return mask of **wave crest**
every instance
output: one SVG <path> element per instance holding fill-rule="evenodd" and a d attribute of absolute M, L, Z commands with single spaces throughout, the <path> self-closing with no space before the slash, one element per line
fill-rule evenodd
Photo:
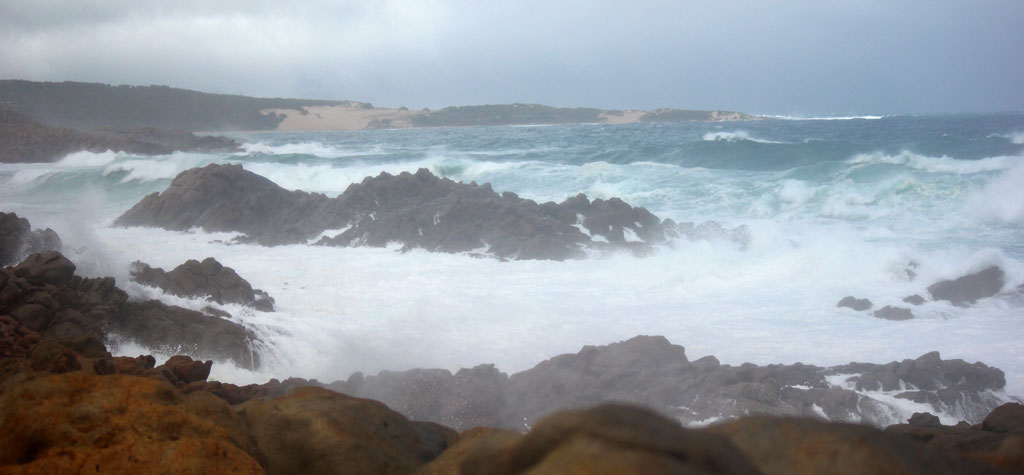
<path fill-rule="evenodd" d="M 1001 156 L 991 157 L 975 160 L 966 160 L 951 158 L 947 156 L 935 157 L 916 154 L 908 151 L 904 151 L 894 155 L 878 152 L 866 154 L 858 154 L 846 162 L 852 165 L 870 165 L 877 164 L 900 165 L 931 173 L 973 174 L 1004 170 L 1014 167 L 1016 163 L 1020 161 L 1020 157 Z"/>
<path fill-rule="evenodd" d="M 785 142 L 774 141 L 753 137 L 748 132 L 741 130 L 726 132 L 712 132 L 706 133 L 701 137 L 705 141 L 720 141 L 735 142 L 746 141 L 771 144 L 780 144 Z"/>

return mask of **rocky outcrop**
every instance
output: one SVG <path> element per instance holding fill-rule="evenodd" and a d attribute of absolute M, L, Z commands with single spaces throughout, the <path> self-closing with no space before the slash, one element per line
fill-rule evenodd
<path fill-rule="evenodd" d="M 995 265 L 981 271 L 963 276 L 953 280 L 940 281 L 926 288 L 934 300 L 945 300 L 957 305 L 962 306 L 975 303 L 978 299 L 994 296 L 1000 292 L 1004 284 L 1004 271 Z"/>
<path fill-rule="evenodd" d="M 1003 372 L 983 364 L 941 359 L 935 351 L 913 360 L 883 364 L 857 363 L 826 368 L 808 365 L 722 365 L 712 356 L 689 362 L 683 348 L 660 337 L 642 336 L 605 346 L 586 346 L 578 353 L 558 356 L 510 377 L 487 365 L 453 373 L 443 370 L 413 370 L 405 372 L 384 372 L 374 376 L 358 375 L 330 386 L 336 390 L 382 401 L 410 417 L 438 422 L 461 430 L 480 425 L 522 430 L 553 411 L 586 407 L 606 401 L 627 402 L 647 406 L 691 426 L 756 414 L 808 417 L 866 423 L 880 427 L 903 420 L 890 397 L 920 403 L 965 420 L 977 421 L 1005 400 L 990 393 L 1006 386 Z M 887 394 L 872 398 L 873 391 Z"/>
<path fill-rule="evenodd" d="M 254 289 L 249 282 L 239 276 L 232 268 L 223 266 L 211 256 L 202 261 L 190 260 L 167 273 L 161 268 L 154 268 L 142 262 L 133 263 L 131 269 L 132 279 L 141 284 L 159 288 L 171 294 L 186 297 L 205 296 L 220 304 L 233 303 L 247 306 L 264 311 L 273 311 L 274 299 L 261 289 Z"/>
<path fill-rule="evenodd" d="M 179 151 L 214 152 L 239 150 L 239 144 L 232 139 L 212 136 L 197 136 L 189 132 L 176 130 L 172 131 L 148 128 L 122 130 L 109 128 L 91 132 L 84 132 L 72 129 L 47 127 L 8 107 L 0 105 L 0 163 L 31 162 L 55 162 L 70 153 L 81 151 L 101 152 L 109 150 L 148 155 L 161 155 Z"/>
<path fill-rule="evenodd" d="M 62 243 L 56 232 L 49 228 L 42 230 L 32 230 L 31 225 L 27 219 L 18 217 L 16 213 L 10 213 L 0 212 L 0 266 L 10 265 L 19 262 L 29 254 L 53 250 L 60 251 L 62 247 Z"/>
<path fill-rule="evenodd" d="M 288 191 L 236 165 L 211 165 L 182 172 L 162 194 L 152 193 L 118 218 L 115 224 L 123 226 L 154 226 L 177 231 L 197 227 L 212 231 L 234 231 L 246 234 L 241 240 L 267 245 L 306 243 L 317 238 L 320 245 L 381 247 L 398 242 L 406 249 L 423 249 L 436 252 L 475 252 L 489 254 L 504 259 L 545 259 L 560 260 L 583 257 L 586 250 L 626 250 L 646 254 L 656 245 L 683 236 L 693 239 L 726 238 L 745 246 L 749 240 L 745 227 L 729 230 L 711 222 L 699 226 L 660 219 L 643 208 L 634 208 L 618 199 L 592 201 L 581 194 L 557 204 L 553 202 L 539 204 L 508 192 L 498 194 L 488 185 L 466 184 L 435 176 L 425 169 L 393 175 L 383 173 L 352 185 L 336 198 L 296 191 Z"/>
<path fill-rule="evenodd" d="M 83 278 L 75 275 L 75 265 L 57 251 L 31 254 L 20 265 L 0 270 L 0 315 L 5 315 L 27 328 L 48 338 L 89 336 L 100 340 L 112 336 L 126 337 L 148 347 L 175 350 L 205 357 L 231 359 L 242 367 L 251 368 L 258 366 L 259 360 L 253 346 L 256 340 L 252 331 L 236 323 L 156 301 L 130 302 L 127 294 L 116 287 L 113 278 Z"/>

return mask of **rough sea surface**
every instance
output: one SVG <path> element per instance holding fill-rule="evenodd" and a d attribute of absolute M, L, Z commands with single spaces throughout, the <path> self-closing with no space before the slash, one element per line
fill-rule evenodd
<path fill-rule="evenodd" d="M 254 373 L 218 362 L 210 378 L 241 384 L 291 376 L 333 381 L 355 372 L 437 367 L 453 370 L 488 362 L 511 374 L 551 357 L 644 334 L 661 335 L 686 348 L 690 360 L 712 354 L 726 364 L 889 362 L 940 350 L 942 357 L 982 362 L 1005 370 L 1009 395 L 1024 396 L 1024 291 L 1016 289 L 1024 283 L 1024 114 L 794 119 L 782 118 L 751 122 L 455 128 L 333 132 L 234 134 L 246 144 L 244 153 L 217 155 L 185 154 L 149 157 L 112 153 L 76 153 L 55 164 L 0 164 L 0 210 L 18 212 L 37 228 L 53 227 L 82 275 L 113 275 L 127 292 L 199 310 L 208 302 L 173 297 L 127 281 L 129 263 L 136 260 L 170 269 L 190 259 L 213 257 L 276 299 L 277 312 L 267 313 L 230 305 L 224 307 L 262 337 L 265 367 Z M 233 235 L 110 227 L 114 219 L 150 192 L 162 191 L 180 171 L 211 163 L 236 163 L 285 187 L 336 195 L 367 176 L 426 168 L 457 181 L 476 181 L 538 201 L 560 201 L 582 192 L 593 198 L 618 198 L 679 222 L 715 221 L 727 227 L 748 226 L 751 240 L 745 248 L 730 241 L 677 241 L 648 257 L 604 254 L 569 262 L 499 260 L 387 248 L 337 248 L 296 245 L 269 248 L 228 243 Z M 955 278 L 997 264 L 1007 273 L 1003 293 L 966 308 L 933 301 L 914 307 L 900 301 L 939 280 Z M 875 310 L 889 304 L 912 308 L 915 319 L 893 322 L 835 305 L 847 295 L 873 300 Z M 162 351 L 116 341 L 115 351 L 127 355 Z"/>

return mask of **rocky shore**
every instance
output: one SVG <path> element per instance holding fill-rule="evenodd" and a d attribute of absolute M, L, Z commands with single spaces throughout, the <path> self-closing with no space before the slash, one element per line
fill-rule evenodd
<path fill-rule="evenodd" d="M 54 162 L 73 152 L 86 151 L 92 152 L 117 151 L 145 155 L 163 155 L 178 151 L 209 152 L 227 152 L 239 150 L 239 144 L 232 139 L 215 136 L 199 136 L 187 131 L 150 128 L 121 129 L 107 128 L 85 131 L 61 127 L 48 127 L 9 107 L 0 105 L 0 163 L 39 162 Z"/>
<path fill-rule="evenodd" d="M 665 376 L 689 371 L 683 349 L 658 338 L 642 337 L 603 348 L 587 348 L 578 355 L 560 356 L 538 366 L 543 372 L 508 379 L 541 381 L 580 407 L 575 411 L 552 413 L 514 431 L 479 426 L 460 432 L 435 423 L 414 421 L 375 400 L 351 396 L 296 380 L 243 387 L 207 381 L 213 361 L 178 355 L 157 366 L 154 356 L 112 356 L 95 335 L 35 329 L 7 296 L 30 284 L 50 286 L 78 278 L 55 252 L 31 255 L 24 263 L 3 269 L 0 309 L 0 470 L 4 473 L 349 473 L 497 474 L 518 473 L 873 473 L 950 474 L 1018 473 L 1024 469 L 1024 405 L 1012 402 L 994 407 L 979 424 L 942 425 L 936 417 L 922 413 L 884 431 L 864 425 L 826 422 L 811 412 L 800 418 L 770 416 L 744 417 L 703 429 L 685 429 L 678 420 L 639 405 L 600 402 L 593 391 L 664 379 L 645 386 L 649 393 L 667 395 L 677 390 Z M 907 378 L 922 386 L 966 380 L 974 385 L 997 384 L 1001 373 L 984 365 L 929 356 L 893 364 L 830 369 L 837 372 L 861 371 L 857 384 L 869 385 Z M 730 374 L 708 377 L 696 386 L 714 385 L 717 377 L 728 381 L 722 396 L 734 390 L 752 397 L 778 381 L 800 375 L 793 387 L 821 375 L 821 368 L 753 369 L 743 365 Z M 459 405 L 458 394 L 397 383 L 389 391 L 407 385 L 404 397 L 439 406 Z M 386 375 L 361 381 L 361 386 L 382 388 Z M 501 409 L 477 405 L 478 422 Z M 470 387 L 483 388 L 482 380 L 460 373 Z M 507 386 L 500 389 L 507 399 L 525 397 Z M 716 369 L 715 361 L 699 360 L 692 363 Z M 561 403 L 543 396 L 536 406 Z M 474 369 L 475 373 L 495 375 L 493 371 Z"/>

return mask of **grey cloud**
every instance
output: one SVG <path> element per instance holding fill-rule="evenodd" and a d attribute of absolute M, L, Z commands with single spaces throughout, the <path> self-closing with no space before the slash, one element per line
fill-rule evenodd
<path fill-rule="evenodd" d="M 383 105 L 419 107 L 477 103 L 538 102 L 565 106 L 726 108 L 762 113 L 870 113 L 1024 109 L 1024 95 L 1017 93 L 1024 78 L 1024 64 L 1017 49 L 1024 43 L 1024 30 L 1016 24 L 1024 15 L 1024 3 L 999 1 L 956 3 L 866 0 L 846 2 L 789 1 L 749 2 L 725 1 L 408 2 L 392 1 L 301 2 L 294 6 L 277 1 L 180 2 L 134 2 L 0 1 L 0 69 L 6 77 L 169 85 L 217 92 L 365 100 Z"/>

